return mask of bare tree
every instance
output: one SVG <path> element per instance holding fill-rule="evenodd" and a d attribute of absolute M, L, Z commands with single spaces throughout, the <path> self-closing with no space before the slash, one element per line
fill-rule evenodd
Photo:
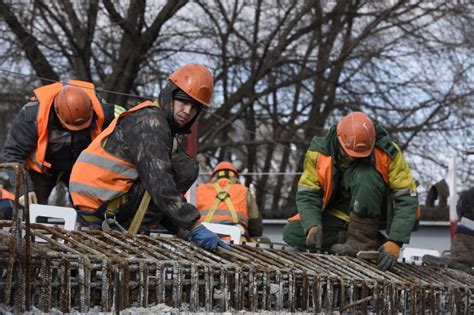
<path fill-rule="evenodd" d="M 387 127 L 407 155 L 416 176 L 427 187 L 444 175 L 448 158 L 458 155 L 461 179 L 465 185 L 473 185 L 473 168 L 464 152 L 474 145 L 471 132 L 474 114 L 472 104 L 474 87 L 472 54 L 473 4 L 397 0 L 388 2 L 358 1 L 264 1 L 260 0 L 168 1 L 45 1 L 40 0 L 21 2 L 0 0 L 2 54 L 0 60 L 18 72 L 26 67 L 31 67 L 31 74 L 53 80 L 72 77 L 92 81 L 105 90 L 156 97 L 170 72 L 182 63 L 192 61 L 206 64 L 214 70 L 216 90 L 213 107 L 199 118 L 199 149 L 212 167 L 218 160 L 229 159 L 241 162 L 243 170 L 265 174 L 246 177 L 246 183 L 256 185 L 257 200 L 266 217 L 286 217 L 294 208 L 298 176 L 268 176 L 273 172 L 300 172 L 306 149 L 312 137 L 321 134 L 347 112 L 360 109 Z M 106 93 L 107 100 L 128 106 L 139 101 L 120 94 Z M 31 86 L 31 79 L 22 86 Z"/>

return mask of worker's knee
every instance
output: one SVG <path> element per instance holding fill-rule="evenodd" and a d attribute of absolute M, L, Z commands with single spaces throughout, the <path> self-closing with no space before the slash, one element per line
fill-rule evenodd
<path fill-rule="evenodd" d="M 307 239 L 300 221 L 292 221 L 294 222 L 289 222 L 284 226 L 283 231 L 283 238 L 284 242 L 293 247 L 300 250 L 305 250 L 307 249 L 305 241 Z"/>
<path fill-rule="evenodd" d="M 293 221 L 286 224 L 283 230 L 283 240 L 289 245 L 293 247 L 298 250 L 305 251 L 315 252 L 317 248 L 311 248 L 306 245 L 306 235 L 300 221 Z M 328 250 L 330 246 L 338 241 L 339 230 L 335 230 L 331 228 L 325 230 L 323 226 L 322 247 L 322 251 Z"/>

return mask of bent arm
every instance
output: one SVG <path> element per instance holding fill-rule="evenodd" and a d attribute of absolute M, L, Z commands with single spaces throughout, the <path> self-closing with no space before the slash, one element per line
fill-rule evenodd
<path fill-rule="evenodd" d="M 306 234 L 310 227 L 317 225 L 322 225 L 323 198 L 323 194 L 316 170 L 316 163 L 318 155 L 317 151 L 308 150 L 305 157 L 304 166 L 304 170 L 298 184 L 298 189 L 296 197 L 297 208 L 299 213 L 301 216 L 301 223 Z"/>
<path fill-rule="evenodd" d="M 413 179 L 409 166 L 400 149 L 394 144 L 398 151 L 398 152 L 391 161 L 389 167 L 389 183 L 394 205 L 393 221 L 390 228 L 389 235 L 389 239 L 401 243 L 408 243 L 410 239 L 410 235 L 416 221 L 416 210 L 418 206 L 418 197 L 416 189 L 416 184 Z"/>
<path fill-rule="evenodd" d="M 171 149 L 173 140 L 169 125 L 163 117 L 156 115 L 148 115 L 129 128 L 125 135 L 134 165 L 136 165 L 139 176 L 144 186 L 149 193 L 158 210 L 165 216 L 169 226 L 176 232 L 180 229 L 188 230 L 196 223 L 200 216 L 199 211 L 193 206 L 185 201 L 182 194 L 178 192 L 173 174 L 171 162 Z"/>

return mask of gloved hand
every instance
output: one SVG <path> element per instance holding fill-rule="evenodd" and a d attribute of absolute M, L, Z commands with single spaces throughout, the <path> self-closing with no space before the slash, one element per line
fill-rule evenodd
<path fill-rule="evenodd" d="M 209 230 L 201 224 L 199 224 L 188 233 L 186 237 L 186 240 L 195 242 L 199 245 L 205 249 L 210 250 L 215 250 L 219 246 L 220 246 L 226 249 L 230 249 L 230 247 L 224 242 L 214 233 Z"/>
<path fill-rule="evenodd" d="M 321 226 L 315 225 L 317 226 L 312 226 L 308 231 L 306 239 L 306 246 L 314 248 L 321 249 L 322 239 L 322 226 Z"/>
<path fill-rule="evenodd" d="M 379 254 L 377 260 L 377 266 L 380 270 L 385 271 L 392 269 L 394 265 L 395 265 L 400 254 L 400 245 L 393 241 L 388 241 L 381 245 L 378 250 Z"/>
<path fill-rule="evenodd" d="M 38 203 L 36 193 L 34 191 L 30 191 L 29 193 L 28 191 L 28 196 L 29 204 L 36 204 Z M 25 206 L 25 195 L 21 195 L 18 200 L 19 204 L 23 207 Z"/>

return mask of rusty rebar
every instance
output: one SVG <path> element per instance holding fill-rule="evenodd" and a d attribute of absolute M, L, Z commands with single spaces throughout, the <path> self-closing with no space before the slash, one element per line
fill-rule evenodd
<path fill-rule="evenodd" d="M 467 313 L 472 312 L 474 285 L 473 277 L 463 272 L 436 267 L 419 266 L 399 264 L 390 272 L 381 272 L 371 263 L 348 257 L 304 253 L 272 248 L 232 245 L 230 250 L 207 251 L 192 243 L 176 238 L 140 236 L 134 237 L 117 232 L 106 233 L 99 231 L 65 231 L 60 228 L 31 224 L 31 236 L 36 240 L 31 245 L 29 262 L 33 277 L 29 284 L 33 293 L 29 301 L 44 312 L 48 312 L 55 308 L 68 312 L 77 311 L 86 312 L 93 308 L 105 312 L 118 312 L 129 307 L 149 307 L 163 302 L 180 310 L 194 311 L 221 312 L 238 310 L 259 311 L 307 312 L 396 313 L 443 313 L 450 312 Z M 20 256 L 8 257 L 18 231 L 11 228 L 7 231 L 0 230 L 0 274 L 6 274 L 0 281 L 0 287 L 7 291 L 9 285 L 15 287 L 18 294 L 27 291 L 26 282 L 20 277 L 9 278 L 8 271 L 14 266 L 26 271 L 26 261 Z M 5 292 L 0 298 L 0 302 L 11 306 L 18 302 L 17 309 L 26 308 L 26 298 L 11 301 L 13 287 L 8 296 Z M 26 224 L 16 226 L 22 234 L 28 228 Z M 0 228 L 13 224 L 1 221 Z"/>

